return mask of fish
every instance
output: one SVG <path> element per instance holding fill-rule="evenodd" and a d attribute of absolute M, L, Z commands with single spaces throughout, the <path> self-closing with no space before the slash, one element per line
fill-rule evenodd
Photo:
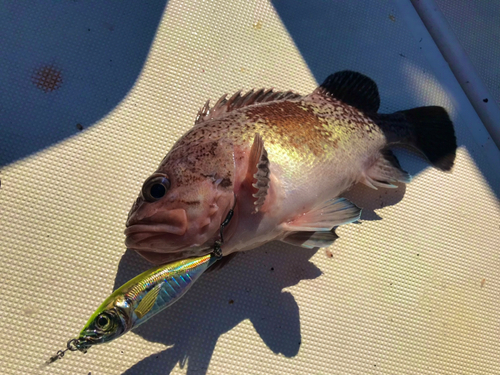
<path fill-rule="evenodd" d="M 89 319 L 77 337 L 68 341 L 67 349 L 59 352 L 48 360 L 45 364 L 49 364 L 63 357 L 66 350 L 77 351 L 86 352 L 90 347 L 112 341 L 141 325 L 157 314 L 170 306 L 181 298 L 200 277 L 205 271 L 220 259 L 220 255 L 213 253 L 207 255 L 180 260 L 151 268 L 132 279 L 113 292 L 95 311 Z"/>
<path fill-rule="evenodd" d="M 443 171 L 450 171 L 454 165 L 457 143 L 453 124 L 446 110 L 439 106 L 425 106 L 387 114 L 379 113 L 380 99 L 377 83 L 362 73 L 347 70 L 332 74 L 311 94 L 301 95 L 292 91 L 277 91 L 270 89 L 239 91 L 230 97 L 224 95 L 211 108 L 209 100 L 199 111 L 193 125 L 173 146 L 154 173 L 146 179 L 127 217 L 125 233 L 125 244 L 154 264 L 207 254 L 220 237 L 218 228 L 229 211 L 234 207 L 234 217 L 226 229 L 222 255 L 228 259 L 239 252 L 246 251 L 275 240 L 307 248 L 331 246 L 338 237 L 334 230 L 339 226 L 359 221 L 362 209 L 340 195 L 357 183 L 363 183 L 373 189 L 397 187 L 396 183 L 410 183 L 411 177 L 402 167 L 391 149 L 396 146 L 406 146 L 415 150 L 434 167 Z"/>

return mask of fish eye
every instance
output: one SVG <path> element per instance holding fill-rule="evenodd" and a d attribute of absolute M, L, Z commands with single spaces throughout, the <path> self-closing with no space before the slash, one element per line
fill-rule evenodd
<path fill-rule="evenodd" d="M 110 328 L 111 323 L 111 319 L 109 315 L 106 313 L 101 313 L 97 318 L 95 322 L 97 328 L 104 331 Z"/>
<path fill-rule="evenodd" d="M 144 184 L 142 190 L 142 195 L 145 200 L 149 202 L 154 202 L 162 198 L 166 194 L 170 187 L 170 182 L 168 178 L 164 175 L 154 175 L 148 179 Z"/>

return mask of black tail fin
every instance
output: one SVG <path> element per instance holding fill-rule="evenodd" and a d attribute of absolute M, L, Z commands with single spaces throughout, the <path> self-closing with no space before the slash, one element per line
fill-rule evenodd
<path fill-rule="evenodd" d="M 420 107 L 408 110 L 397 112 L 404 115 L 411 127 L 410 144 L 420 150 L 435 167 L 444 171 L 449 171 L 453 166 L 456 154 L 457 144 L 453 124 L 444 108 L 437 106 L 429 106 L 427 107 Z"/>

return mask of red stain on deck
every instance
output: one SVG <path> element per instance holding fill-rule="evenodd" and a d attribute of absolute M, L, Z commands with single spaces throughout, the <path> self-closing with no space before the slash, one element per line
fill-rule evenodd
<path fill-rule="evenodd" d="M 62 74 L 61 70 L 57 68 L 53 65 L 46 65 L 35 70 L 32 76 L 32 81 L 35 86 L 46 93 L 54 91 L 60 88 L 63 82 L 62 78 Z"/>

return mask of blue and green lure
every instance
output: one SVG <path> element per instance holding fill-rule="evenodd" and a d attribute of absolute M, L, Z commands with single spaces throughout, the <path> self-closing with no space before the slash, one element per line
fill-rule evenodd
<path fill-rule="evenodd" d="M 66 349 L 60 351 L 48 360 L 48 364 L 60 359 L 67 350 L 85 352 L 91 346 L 108 342 L 117 338 L 142 324 L 161 311 L 170 306 L 181 298 L 206 270 L 220 258 L 220 254 L 214 253 L 203 256 L 181 260 L 171 263 L 155 267 L 135 277 L 113 292 L 99 307 L 89 319 L 77 338 L 68 341 Z"/>
<path fill-rule="evenodd" d="M 234 207 L 229 212 L 224 221 L 220 226 L 219 239 L 215 242 L 211 253 L 203 256 L 185 259 L 158 266 L 142 273 L 126 283 L 112 293 L 99 307 L 89 319 L 77 338 L 72 339 L 67 342 L 67 348 L 59 351 L 46 362 L 47 365 L 63 357 L 66 351 L 79 351 L 86 352 L 91 346 L 108 342 L 117 338 L 142 324 L 161 311 L 170 306 L 181 298 L 204 272 L 218 260 L 222 258 L 223 230 L 229 224 L 234 212 Z"/>

